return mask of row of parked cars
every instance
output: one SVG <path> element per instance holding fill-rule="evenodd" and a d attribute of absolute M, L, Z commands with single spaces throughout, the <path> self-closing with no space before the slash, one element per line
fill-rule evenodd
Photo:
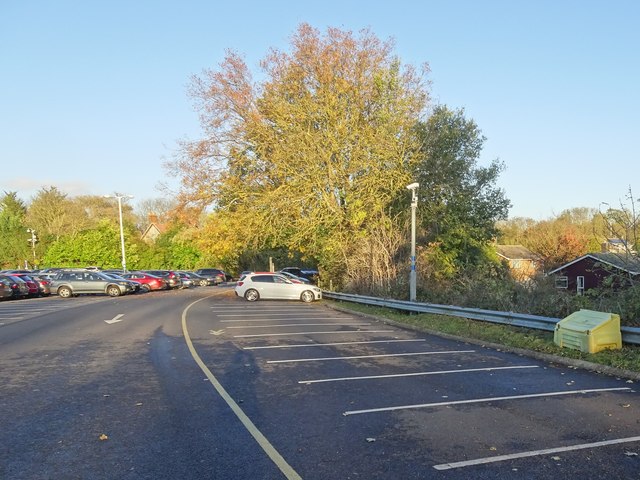
<path fill-rule="evenodd" d="M 231 280 L 231 276 L 219 269 L 201 269 L 194 272 L 188 271 L 160 270 L 129 271 L 125 272 L 121 270 L 102 270 L 95 268 L 81 268 L 62 269 L 28 270 L 10 270 L 0 271 L 0 299 L 45 296 L 56 294 L 61 297 L 66 298 L 82 294 L 106 294 L 110 296 L 118 296 L 133 293 L 200 286 L 218 285 L 227 281 Z"/>
<path fill-rule="evenodd" d="M 219 269 L 207 268 L 194 271 L 152 270 L 137 271 L 103 270 L 93 267 L 86 268 L 50 269 L 36 271 L 26 270 L 10 270 L 0 271 L 0 298 L 22 298 L 44 296 L 55 294 L 63 298 L 68 298 L 83 294 L 104 294 L 114 297 L 134 293 L 201 286 L 218 285 L 232 280 L 232 276 Z M 306 302 L 322 299 L 321 289 L 317 287 L 317 271 L 305 271 L 295 267 L 288 267 L 276 272 L 258 272 L 248 271 L 242 272 L 235 288 L 235 293 L 249 301 L 255 301 L 261 299 L 297 299 Z"/>

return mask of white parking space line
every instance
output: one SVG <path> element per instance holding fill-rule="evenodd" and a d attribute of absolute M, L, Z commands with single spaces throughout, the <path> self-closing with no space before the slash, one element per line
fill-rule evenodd
<path fill-rule="evenodd" d="M 334 331 L 307 332 L 285 333 L 256 334 L 242 335 L 236 335 L 232 338 L 254 338 L 261 337 L 284 336 L 315 335 L 322 334 L 352 334 L 375 333 L 393 333 L 395 330 L 366 330 L 344 331 L 338 331 L 334 330 Z"/>
<path fill-rule="evenodd" d="M 225 327 L 228 329 L 239 329 L 262 328 L 291 327 L 314 326 L 325 326 L 329 325 L 334 326 L 365 326 L 372 325 L 369 323 L 329 323 L 331 324 L 323 323 L 309 323 L 305 324 L 299 323 L 288 323 L 290 324 L 262 325 L 251 325 L 235 326 Z"/>
<path fill-rule="evenodd" d="M 338 360 L 343 360 L 362 359 L 379 358 L 392 357 L 411 356 L 434 355 L 445 354 L 468 353 L 474 353 L 476 350 L 464 350 L 460 351 L 440 351 L 418 352 L 391 354 L 365 355 L 355 356 L 330 357 L 308 358 L 284 360 L 275 360 L 265 362 L 268 364 L 294 363 L 303 362 L 323 361 Z"/>
<path fill-rule="evenodd" d="M 48 307 L 50 308 L 45 307 L 31 308 L 25 307 L 27 308 L 23 308 L 3 309 L 3 313 L 6 312 L 10 313 L 13 312 L 22 312 L 26 311 L 30 313 L 35 313 L 52 311 L 56 309 L 55 307 Z"/>
<path fill-rule="evenodd" d="M 211 310 L 226 311 L 235 311 L 258 312 L 268 311 L 273 312 L 291 312 L 294 308 L 289 308 L 278 306 L 271 307 L 267 306 L 262 307 L 256 307 L 232 306 L 213 306 L 209 307 Z M 296 309 L 300 311 L 305 309 Z"/>
<path fill-rule="evenodd" d="M 617 391 L 631 391 L 630 387 L 619 387 L 617 388 L 589 389 L 566 391 L 551 392 L 536 394 L 519 395 L 513 396 L 493 397 L 446 402 L 442 402 L 386 407 L 362 410 L 347 411 L 343 413 L 344 416 L 371 413 L 395 411 L 400 410 L 436 407 L 480 403 L 486 403 L 500 401 L 526 399 L 547 397 L 571 395 Z"/>
<path fill-rule="evenodd" d="M 331 382 L 344 381 L 366 380 L 373 379 L 382 379 L 397 378 L 419 376 L 438 375 L 462 373 L 489 372 L 493 371 L 518 369 L 539 368 L 537 365 L 527 365 L 525 366 L 488 367 L 484 368 L 448 370 L 438 371 L 418 372 L 399 374 L 376 375 L 352 377 L 343 377 L 312 380 L 306 380 L 298 381 L 299 384 L 310 384 Z"/>
<path fill-rule="evenodd" d="M 275 349 L 288 348 L 314 347 L 335 346 L 366 344 L 386 343 L 409 342 L 423 342 L 427 339 L 395 339 L 393 340 L 362 341 L 348 342 L 320 343 L 306 344 L 278 345 L 261 346 L 247 347 L 243 347 L 244 350 Z"/>
<path fill-rule="evenodd" d="M 275 320 L 272 318 L 263 319 L 254 319 L 232 320 L 220 320 L 220 323 L 229 323 L 250 322 L 269 322 Z M 298 319 L 307 321 L 308 320 L 350 320 L 354 317 L 301 317 Z"/>
<path fill-rule="evenodd" d="M 499 462 L 529 457 L 547 455 L 579 450 L 596 448 L 626 443 L 640 442 L 640 435 L 634 437 L 630 437 L 610 440 L 569 446 L 530 451 L 498 456 L 481 458 L 471 460 L 435 465 L 432 467 L 437 470 L 446 470 L 465 467 Z"/>
<path fill-rule="evenodd" d="M 219 314 L 215 316 L 220 317 L 241 317 L 245 318 L 250 317 L 265 317 L 271 315 L 271 313 L 257 313 L 253 314 Z M 286 313 L 273 314 L 272 316 L 279 318 L 286 316 L 304 317 L 305 314 L 317 315 L 317 312 L 309 313 L 305 312 L 304 314 L 298 313 Z M 337 317 L 323 316 L 322 319 L 339 318 L 354 318 L 350 316 Z"/>

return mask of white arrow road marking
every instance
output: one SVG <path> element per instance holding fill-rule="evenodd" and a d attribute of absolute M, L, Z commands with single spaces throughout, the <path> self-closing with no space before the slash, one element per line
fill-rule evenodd
<path fill-rule="evenodd" d="M 113 319 L 109 320 L 105 320 L 105 323 L 110 324 L 121 322 L 122 320 L 121 318 L 125 315 L 123 314 L 117 314 Z"/>
<path fill-rule="evenodd" d="M 223 329 L 219 330 L 210 330 L 209 333 L 216 336 L 219 336 L 223 334 L 225 330 Z"/>

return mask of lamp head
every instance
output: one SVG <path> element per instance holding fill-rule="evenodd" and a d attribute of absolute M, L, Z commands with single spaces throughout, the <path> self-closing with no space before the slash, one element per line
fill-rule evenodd
<path fill-rule="evenodd" d="M 414 190 L 418 188 L 419 187 L 419 183 L 415 182 L 405 187 L 409 190 Z"/>

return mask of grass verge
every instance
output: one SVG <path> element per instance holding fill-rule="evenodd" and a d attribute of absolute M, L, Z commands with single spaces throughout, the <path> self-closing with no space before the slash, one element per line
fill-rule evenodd
<path fill-rule="evenodd" d="M 592 354 L 570 349 L 558 347 L 553 340 L 553 333 L 544 331 L 491 323 L 443 315 L 409 313 L 391 309 L 354 303 L 325 300 L 330 306 L 374 316 L 417 329 L 501 345 L 509 348 L 527 350 L 566 359 L 571 359 L 640 374 L 640 347 L 633 345 L 625 345 L 619 350 L 607 350 Z"/>

